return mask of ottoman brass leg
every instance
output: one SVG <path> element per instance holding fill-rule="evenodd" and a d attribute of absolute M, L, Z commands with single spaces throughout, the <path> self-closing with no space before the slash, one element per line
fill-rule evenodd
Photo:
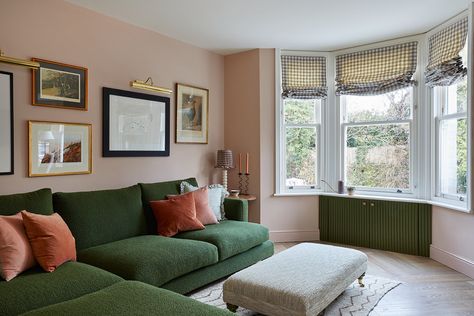
<path fill-rule="evenodd" d="M 365 275 L 365 273 L 364 273 L 358 278 L 358 282 L 360 286 L 361 287 L 365 287 L 364 282 L 363 284 L 363 279 Z"/>
<path fill-rule="evenodd" d="M 238 307 L 238 306 L 228 303 L 226 303 L 227 309 L 232 312 L 235 313 L 237 311 Z"/>

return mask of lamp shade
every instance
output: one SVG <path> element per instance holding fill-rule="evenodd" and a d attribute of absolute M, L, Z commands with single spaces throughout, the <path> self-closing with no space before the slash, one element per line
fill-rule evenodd
<path fill-rule="evenodd" d="M 216 166 L 214 167 L 218 168 L 229 169 L 234 168 L 233 159 L 233 155 L 231 150 L 227 150 L 225 149 L 223 150 L 218 150 L 217 153 L 217 157 Z"/>

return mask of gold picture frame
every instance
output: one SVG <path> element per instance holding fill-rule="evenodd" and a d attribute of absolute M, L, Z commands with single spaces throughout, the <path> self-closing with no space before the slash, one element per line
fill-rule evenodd
<path fill-rule="evenodd" d="M 29 150 L 28 157 L 28 173 L 29 177 L 36 177 L 65 175 L 88 174 L 92 173 L 92 124 L 43 121 L 28 121 L 28 146 Z"/>
<path fill-rule="evenodd" d="M 88 110 L 88 69 L 86 68 L 62 63 L 36 58 L 31 60 L 40 63 L 40 69 L 32 69 L 32 104 L 35 106 L 43 106 L 86 111 Z"/>
<path fill-rule="evenodd" d="M 176 92 L 175 141 L 177 143 L 200 144 L 208 144 L 209 116 L 209 89 L 177 83 L 176 86 Z"/>

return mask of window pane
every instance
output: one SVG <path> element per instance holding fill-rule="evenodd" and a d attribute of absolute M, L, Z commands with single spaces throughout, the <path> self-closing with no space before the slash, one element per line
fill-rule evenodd
<path fill-rule="evenodd" d="M 298 186 L 315 185 L 316 181 L 317 151 L 317 129 L 313 127 L 311 128 L 286 128 L 286 168 L 287 170 L 285 186 Z"/>
<path fill-rule="evenodd" d="M 413 89 L 410 87 L 385 94 L 372 96 L 344 96 L 345 99 L 346 111 L 345 121 L 350 123 L 355 122 L 367 122 L 393 120 L 402 120 L 411 118 L 411 110 Z"/>
<path fill-rule="evenodd" d="M 401 124 L 397 124 L 358 126 L 347 127 L 346 132 L 346 148 L 345 167 L 347 185 L 356 186 L 381 188 L 410 189 L 410 160 L 409 153 L 410 127 L 408 123 Z"/>
<path fill-rule="evenodd" d="M 308 100 L 286 99 L 284 101 L 284 108 L 285 124 L 311 124 L 320 122 L 320 108 L 321 100 L 314 100 L 316 99 Z"/>
<path fill-rule="evenodd" d="M 466 112 L 467 108 L 467 76 L 463 80 L 456 84 L 446 87 L 435 87 L 436 90 L 439 90 L 445 89 L 446 93 L 446 97 L 444 101 L 443 99 L 440 100 L 441 104 L 442 114 L 447 115 L 457 113 Z M 435 91 L 435 93 L 440 93 L 437 91 Z"/>
<path fill-rule="evenodd" d="M 467 129 L 466 118 L 456 119 L 444 120 L 440 122 L 439 164 L 440 168 L 440 190 L 442 194 L 457 195 L 465 195 L 467 186 Z"/>

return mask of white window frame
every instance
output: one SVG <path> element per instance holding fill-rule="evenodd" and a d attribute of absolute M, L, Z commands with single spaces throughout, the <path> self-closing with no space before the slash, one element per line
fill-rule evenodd
<path fill-rule="evenodd" d="M 313 194 L 321 191 L 321 179 L 324 179 L 325 174 L 323 166 L 325 165 L 325 158 L 323 153 L 325 146 L 325 122 L 327 103 L 325 99 L 321 99 L 320 118 L 320 122 L 312 124 L 285 124 L 284 117 L 284 101 L 281 95 L 281 55 L 284 54 L 303 56 L 318 56 L 325 57 L 327 63 L 329 58 L 328 53 L 283 50 L 275 49 L 275 56 L 276 82 L 276 98 L 277 102 L 276 117 L 276 151 L 275 190 L 276 194 Z M 317 152 L 315 174 L 315 178 L 316 182 L 314 186 L 304 186 L 286 187 L 286 127 L 315 127 L 317 135 L 316 144 Z M 328 74 L 328 65 L 326 65 L 326 74 Z"/>
<path fill-rule="evenodd" d="M 431 155 L 431 193 L 430 200 L 441 206 L 453 207 L 457 210 L 467 212 L 471 209 L 471 192 L 472 181 L 471 170 L 472 160 L 471 153 L 472 149 L 471 124 L 472 124 L 471 101 L 472 96 L 471 91 L 471 66 L 469 65 L 467 79 L 467 112 L 463 112 L 446 115 L 442 113 L 441 103 L 435 104 L 436 99 L 446 99 L 446 89 L 439 89 L 439 95 L 435 97 L 435 88 L 426 87 L 428 97 L 426 104 L 431 110 Z M 468 135 L 467 144 L 468 157 L 467 158 L 468 164 L 467 177 L 467 188 L 465 197 L 465 201 L 461 201 L 458 195 L 441 194 L 440 189 L 440 165 L 439 160 L 440 142 L 440 138 L 439 134 L 441 121 L 458 118 L 466 118 L 467 122 L 467 131 Z M 468 12 L 464 12 L 440 25 L 428 32 L 425 37 L 426 47 L 428 47 L 429 37 L 450 25 L 468 16 Z M 469 34 L 471 34 L 471 19 L 469 19 L 468 34 L 468 48 L 469 64 L 472 63 L 472 39 Z M 425 54 L 428 55 L 428 49 Z"/>

